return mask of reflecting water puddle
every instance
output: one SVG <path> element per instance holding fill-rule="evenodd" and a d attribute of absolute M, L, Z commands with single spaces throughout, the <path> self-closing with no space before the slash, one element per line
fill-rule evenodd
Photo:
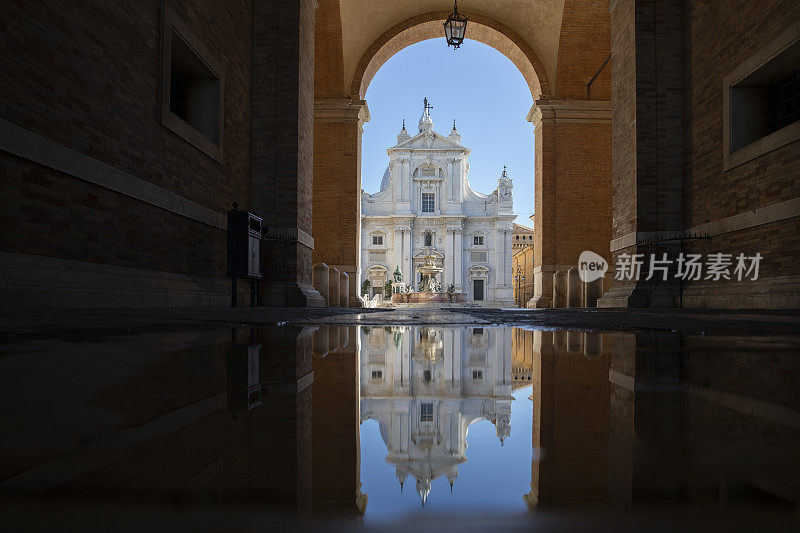
<path fill-rule="evenodd" d="M 514 352 L 512 330 L 508 328 L 395 327 L 361 328 L 360 363 L 361 419 L 370 421 L 361 426 L 362 487 L 370 496 L 366 518 L 392 518 L 424 508 L 438 512 L 467 508 L 509 512 L 526 510 L 522 495 L 530 489 L 530 475 L 518 466 L 531 461 L 531 360 Z M 512 421 L 520 423 L 515 429 L 512 439 Z"/>
<path fill-rule="evenodd" d="M 211 509 L 256 510 L 272 518 L 310 514 L 320 520 L 364 520 L 367 525 L 389 525 L 438 516 L 525 520 L 561 509 L 608 509 L 615 513 L 659 509 L 679 514 L 688 510 L 753 510 L 791 518 L 800 506 L 800 337 L 688 336 L 648 332 L 616 333 L 426 326 L 299 327 L 287 326 L 159 333 L 78 341 L 33 341 L 4 345 L 0 351 L 0 400 L 5 411 L 0 424 L 0 511 L 7 516 L 22 501 L 103 509 L 112 504 L 116 516 L 135 515 L 144 504 L 207 513 Z M 24 519 L 58 523 L 58 514 L 37 513 Z"/>

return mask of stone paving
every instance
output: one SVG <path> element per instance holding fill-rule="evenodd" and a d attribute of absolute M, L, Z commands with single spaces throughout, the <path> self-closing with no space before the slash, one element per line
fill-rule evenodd
<path fill-rule="evenodd" d="M 369 309 L 341 308 L 235 308 L 135 309 L 22 309 L 2 308 L 0 312 L 0 338 L 57 336 L 71 334 L 113 333 L 199 327 L 238 325 L 313 325 L 320 324 L 365 325 L 392 324 L 503 325 L 536 328 L 614 330 L 652 330 L 688 333 L 743 333 L 760 335 L 800 333 L 800 310 L 716 310 L 658 309 L 497 309 L 467 308 Z"/>

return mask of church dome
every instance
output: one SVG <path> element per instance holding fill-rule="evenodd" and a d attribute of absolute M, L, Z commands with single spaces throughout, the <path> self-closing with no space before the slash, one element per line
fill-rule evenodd
<path fill-rule="evenodd" d="M 391 168 L 387 167 L 383 176 L 380 187 L 380 191 L 383 191 L 387 189 L 389 184 L 390 178 L 390 169 Z"/>

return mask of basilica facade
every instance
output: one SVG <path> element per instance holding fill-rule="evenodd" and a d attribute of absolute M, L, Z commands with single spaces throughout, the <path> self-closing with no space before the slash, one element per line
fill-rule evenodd
<path fill-rule="evenodd" d="M 389 162 L 378 193 L 361 192 L 361 284 L 369 280 L 367 298 L 382 293 L 388 280 L 394 283 L 393 291 L 462 292 L 468 301 L 481 305 L 509 305 L 513 303 L 512 258 L 513 184 L 504 169 L 499 179 L 497 189 L 488 195 L 473 191 L 469 181 L 469 149 L 463 146 L 454 121 L 452 131 L 446 136 L 436 132 L 426 99 L 417 134 L 411 137 L 404 125 L 394 146 L 388 148 Z"/>

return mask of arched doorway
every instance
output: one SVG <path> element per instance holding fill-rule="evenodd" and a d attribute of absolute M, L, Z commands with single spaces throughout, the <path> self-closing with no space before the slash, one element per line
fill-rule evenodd
<path fill-rule="evenodd" d="M 586 81 L 610 51 L 607 2 L 588 1 L 578 10 L 559 2 L 542 11 L 520 14 L 538 22 L 537 31 L 514 29 L 515 15 L 505 2 L 481 7 L 482 11 L 462 10 L 471 19 L 467 37 L 497 49 L 516 65 L 529 87 L 535 104 L 526 117 L 535 126 L 535 232 L 534 275 L 537 291 L 530 305 L 543 308 L 551 305 L 552 275 L 560 266 L 577 264 L 578 254 L 587 248 L 608 257 L 611 228 L 611 173 L 610 81 L 608 74 L 601 75 L 591 100 L 585 90 Z M 360 245 L 361 137 L 363 124 L 371 118 L 364 96 L 373 76 L 392 55 L 413 43 L 442 36 L 442 24 L 449 12 L 436 10 L 406 14 L 407 6 L 373 10 L 357 0 L 321 0 L 316 17 L 314 165 L 314 262 L 325 262 L 359 279 Z M 349 304 L 359 306 L 354 283 Z M 595 38 L 601 45 L 588 47 L 582 40 Z M 365 35 L 378 34 L 359 48 L 357 41 L 365 41 Z M 355 16 L 360 16 L 360 26 L 352 26 Z M 596 22 L 587 26 L 587 18 Z M 562 62 L 561 50 L 567 50 Z M 557 85 L 551 79 L 561 77 Z"/>

